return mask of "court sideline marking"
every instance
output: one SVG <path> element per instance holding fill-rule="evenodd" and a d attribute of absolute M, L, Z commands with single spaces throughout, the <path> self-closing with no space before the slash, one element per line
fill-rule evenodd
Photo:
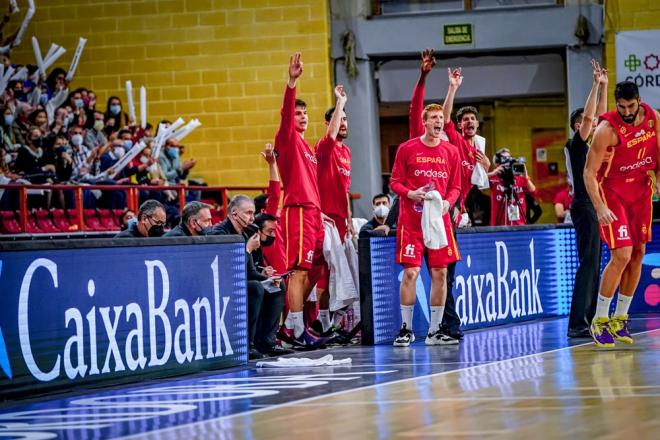
<path fill-rule="evenodd" d="M 246 416 L 301 404 L 329 397 L 333 397 L 353 392 L 362 391 L 383 386 L 414 381 L 420 379 L 427 379 L 458 372 L 463 372 L 484 367 L 543 355 L 594 344 L 592 340 L 584 343 L 517 357 L 496 361 L 489 364 L 474 365 L 466 368 L 429 374 L 391 381 L 385 383 L 375 384 L 353 389 L 344 390 L 326 394 L 293 401 L 281 404 L 276 404 L 261 408 L 253 409 L 238 413 L 195 422 L 188 424 L 164 428 L 137 434 L 133 434 L 122 437 L 117 437 L 117 440 L 130 440 L 164 433 L 184 428 L 187 429 L 192 429 L 197 426 L 209 423 L 215 423 L 239 417 Z M 633 334 L 637 336 L 660 331 L 660 328 L 649 330 Z M 615 349 L 599 349 L 598 351 L 606 352 L 619 351 Z"/>

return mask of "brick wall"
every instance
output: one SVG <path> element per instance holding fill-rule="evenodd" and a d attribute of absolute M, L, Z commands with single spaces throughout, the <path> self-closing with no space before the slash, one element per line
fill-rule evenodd
<path fill-rule="evenodd" d="M 184 140 L 187 154 L 199 160 L 190 176 L 202 176 L 209 184 L 230 185 L 248 185 L 263 184 L 269 175 L 258 155 L 266 141 L 272 141 L 279 122 L 279 110 L 287 76 L 287 65 L 291 52 L 302 50 L 305 69 L 297 94 L 308 102 L 311 123 L 306 136 L 311 140 L 319 139 L 324 130 L 323 115 L 331 99 L 328 8 L 326 0 L 50 0 L 37 2 L 37 11 L 22 43 L 12 54 L 12 62 L 35 64 L 30 41 L 31 35 L 37 35 L 44 53 L 52 42 L 65 46 L 67 52 L 56 65 L 67 69 L 80 36 L 89 39 L 71 88 L 82 86 L 93 89 L 100 98 L 97 107 L 104 111 L 107 97 L 118 94 L 125 103 L 124 81 L 132 80 L 137 107 L 139 86 L 144 85 L 148 91 L 148 118 L 151 123 L 180 116 L 187 121 L 196 116 L 204 125 Z M 20 0 L 21 12 L 13 16 L 6 30 L 12 32 L 18 27 L 26 9 L 26 1 Z"/>

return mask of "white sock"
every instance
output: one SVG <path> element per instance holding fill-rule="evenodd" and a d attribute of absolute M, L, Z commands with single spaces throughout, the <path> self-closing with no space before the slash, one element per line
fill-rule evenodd
<path fill-rule="evenodd" d="M 325 310 L 321 309 L 318 314 L 318 318 L 322 325 L 323 332 L 325 332 L 330 329 L 331 325 L 330 318 L 330 314 L 329 310 Z"/>
<path fill-rule="evenodd" d="M 623 295 L 619 292 L 617 300 L 616 309 L 614 315 L 617 316 L 627 315 L 633 296 L 629 296 Z"/>
<path fill-rule="evenodd" d="M 430 321 L 429 334 L 438 331 L 438 329 L 443 317 L 445 306 L 431 306 L 430 308 L 431 312 Z"/>
<path fill-rule="evenodd" d="M 298 338 L 302 334 L 304 330 L 303 312 L 291 312 L 290 310 L 287 320 L 291 324 L 286 327 L 294 330 L 294 337 Z"/>
<path fill-rule="evenodd" d="M 412 320 L 414 305 L 402 305 L 400 306 L 402 321 L 402 323 L 405 324 L 407 329 L 412 331 Z"/>
<path fill-rule="evenodd" d="M 603 297 L 600 293 L 598 296 L 596 312 L 594 318 L 609 318 L 609 310 L 612 298 Z"/>
<path fill-rule="evenodd" d="M 333 320 L 332 322 L 333 326 L 337 328 L 340 327 L 342 319 L 343 319 L 346 313 L 346 311 L 341 309 L 336 311 L 335 311 L 333 315 Z"/>

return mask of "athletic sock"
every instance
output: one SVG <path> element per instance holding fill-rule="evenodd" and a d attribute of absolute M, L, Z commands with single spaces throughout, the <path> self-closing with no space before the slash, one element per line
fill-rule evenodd
<path fill-rule="evenodd" d="M 320 309 L 318 315 L 318 319 L 321 323 L 323 332 L 325 332 L 329 330 L 331 326 L 330 315 L 330 314 L 329 310 L 325 309 L 326 310 Z"/>
<path fill-rule="evenodd" d="M 346 313 L 346 310 L 341 309 L 334 312 L 333 315 L 332 323 L 333 327 L 338 328 L 340 327 L 341 323 L 342 320 Z"/>
<path fill-rule="evenodd" d="M 437 332 L 443 316 L 444 312 L 445 306 L 430 306 L 431 313 L 430 320 L 429 334 Z"/>
<path fill-rule="evenodd" d="M 616 309 L 614 315 L 617 316 L 627 315 L 633 297 L 631 294 L 630 296 L 624 295 L 619 292 L 617 300 Z"/>
<path fill-rule="evenodd" d="M 598 296 L 596 312 L 594 318 L 609 318 L 609 310 L 612 298 L 603 297 L 600 293 Z"/>
<path fill-rule="evenodd" d="M 409 305 L 401 305 L 400 307 L 401 311 L 402 323 L 405 324 L 407 329 L 412 331 L 412 319 L 414 306 L 413 305 L 407 306 Z"/>
<path fill-rule="evenodd" d="M 297 338 L 303 333 L 304 329 L 303 312 L 289 312 L 287 320 L 291 319 L 290 320 L 291 326 L 286 327 L 291 328 L 294 330 L 294 337 Z"/>

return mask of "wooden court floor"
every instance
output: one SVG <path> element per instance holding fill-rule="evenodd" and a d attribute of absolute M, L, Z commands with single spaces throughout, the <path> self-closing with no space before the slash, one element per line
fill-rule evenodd
<path fill-rule="evenodd" d="M 232 438 L 279 439 L 421 439 L 444 438 L 549 439 L 560 438 L 583 439 L 617 439 L 636 440 L 660 438 L 660 328 L 637 335 L 633 346 L 619 346 L 611 350 L 601 350 L 589 343 L 424 377 L 407 379 L 270 408 L 265 410 L 207 422 L 186 429 L 187 438 Z M 183 438 L 174 430 L 150 438 Z"/>

